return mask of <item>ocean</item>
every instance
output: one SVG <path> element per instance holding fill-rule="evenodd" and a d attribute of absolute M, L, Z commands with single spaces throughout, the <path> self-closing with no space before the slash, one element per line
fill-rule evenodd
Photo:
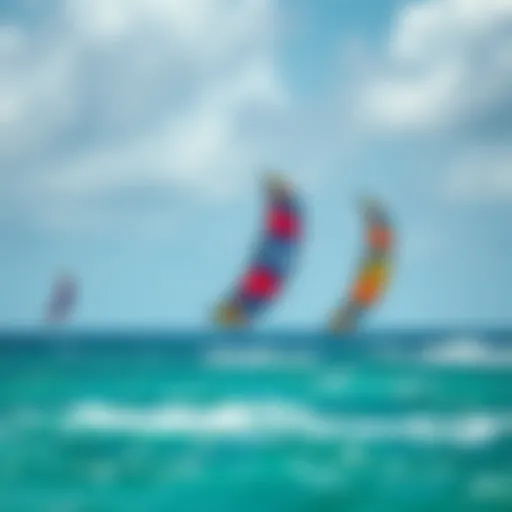
<path fill-rule="evenodd" d="M 0 512 L 259 511 L 511 511 L 512 505 L 512 331 L 458 330 L 375 332 L 337 339 L 322 333 L 282 333 L 76 332 L 63 330 L 40 332 L 4 332 L 0 337 Z"/>

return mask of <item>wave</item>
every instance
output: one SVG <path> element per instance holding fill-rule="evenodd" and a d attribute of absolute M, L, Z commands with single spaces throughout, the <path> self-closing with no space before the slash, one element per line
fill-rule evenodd
<path fill-rule="evenodd" d="M 426 337 L 419 340 L 391 337 L 377 341 L 370 338 L 347 344 L 336 344 L 332 345 L 319 343 L 308 350 L 291 345 L 283 347 L 275 346 L 248 346 L 210 349 L 203 354 L 202 362 L 214 367 L 242 367 L 247 368 L 282 367 L 311 368 L 324 363 L 360 363 L 371 362 L 394 363 L 418 363 L 428 365 L 454 367 L 471 367 L 508 368 L 512 367 L 512 344 L 484 337 Z"/>
<path fill-rule="evenodd" d="M 412 414 L 392 418 L 383 416 L 329 415 L 304 406 L 275 402 L 245 403 L 229 402 L 207 407 L 193 407 L 189 405 L 172 404 L 153 407 L 125 407 L 98 402 L 78 404 L 66 411 L 60 425 L 69 432 L 89 431 L 122 433 L 138 435 L 163 436 L 176 435 L 241 438 L 294 436 L 369 442 L 392 441 L 419 443 L 437 443 L 470 447 L 492 443 L 512 434 L 512 413 L 477 412 L 448 416 L 444 415 Z"/>
<path fill-rule="evenodd" d="M 434 344 L 424 347 L 421 353 L 421 360 L 426 363 L 430 364 L 448 366 L 462 366 L 501 367 L 507 368 L 512 367 L 512 348 L 508 346 L 498 346 L 490 344 L 478 338 L 454 338 L 441 342 L 437 342 Z"/>

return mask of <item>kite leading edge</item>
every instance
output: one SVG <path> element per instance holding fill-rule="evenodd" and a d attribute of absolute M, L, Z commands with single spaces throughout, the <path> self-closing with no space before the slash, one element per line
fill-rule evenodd
<path fill-rule="evenodd" d="M 62 323 L 68 320 L 70 316 L 76 301 L 77 291 L 77 283 L 73 276 L 69 274 L 62 274 L 54 284 L 46 311 L 46 321 L 51 324 L 57 324 Z"/>
<path fill-rule="evenodd" d="M 268 175 L 265 181 L 265 189 L 267 200 L 265 223 L 262 235 L 257 245 L 257 249 L 248 269 L 225 300 L 221 302 L 214 312 L 214 321 L 222 326 L 233 327 L 249 326 L 264 311 L 268 308 L 281 293 L 290 275 L 297 256 L 303 229 L 303 215 L 296 192 L 288 181 L 277 175 Z"/>
<path fill-rule="evenodd" d="M 388 286 L 391 275 L 392 254 L 395 243 L 395 233 L 387 211 L 382 204 L 373 199 L 364 201 L 363 206 L 365 229 L 365 247 L 363 257 L 354 281 L 350 289 L 349 296 L 341 306 L 335 311 L 330 323 L 331 330 L 338 333 L 347 332 L 354 330 L 365 313 L 382 298 Z"/>

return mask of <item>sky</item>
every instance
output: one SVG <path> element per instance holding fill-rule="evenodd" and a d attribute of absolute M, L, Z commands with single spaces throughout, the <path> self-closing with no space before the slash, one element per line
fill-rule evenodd
<path fill-rule="evenodd" d="M 306 231 L 296 270 L 285 291 L 260 324 L 267 327 L 322 328 L 347 291 L 361 249 L 362 226 L 356 203 L 361 194 L 377 195 L 387 204 L 397 225 L 396 273 L 384 302 L 366 318 L 368 327 L 512 324 L 512 0 L 0 0 L 0 326 L 39 326 L 52 284 L 61 270 L 72 271 L 82 286 L 73 325 L 202 328 L 209 326 L 211 309 L 247 266 L 265 207 L 260 177 L 266 169 L 277 169 L 295 183 L 305 207 Z"/>

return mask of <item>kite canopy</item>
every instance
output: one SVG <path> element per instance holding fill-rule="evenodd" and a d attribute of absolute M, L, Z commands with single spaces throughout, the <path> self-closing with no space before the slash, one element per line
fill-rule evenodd
<path fill-rule="evenodd" d="M 46 313 L 46 318 L 49 323 L 62 323 L 69 319 L 76 301 L 77 291 L 77 284 L 75 279 L 69 274 L 63 274 L 58 278 L 54 284 Z"/>
<path fill-rule="evenodd" d="M 260 314 L 270 306 L 282 291 L 290 274 L 298 252 L 303 229 L 303 220 L 298 198 L 290 183 L 277 175 L 273 174 L 267 177 L 265 184 L 267 203 L 265 222 L 262 235 L 249 268 L 237 283 L 227 299 L 220 304 L 215 313 L 216 322 L 225 326 L 245 326 L 252 323 L 256 318 Z"/>
<path fill-rule="evenodd" d="M 375 305 L 383 296 L 387 288 L 390 278 L 392 254 L 394 244 L 395 234 L 387 212 L 381 204 L 372 199 L 363 202 L 363 211 L 365 226 L 365 249 L 360 266 L 350 290 L 349 295 L 342 306 L 336 310 L 331 321 L 332 331 L 339 332 L 349 331 L 355 328 L 365 312 Z"/>

